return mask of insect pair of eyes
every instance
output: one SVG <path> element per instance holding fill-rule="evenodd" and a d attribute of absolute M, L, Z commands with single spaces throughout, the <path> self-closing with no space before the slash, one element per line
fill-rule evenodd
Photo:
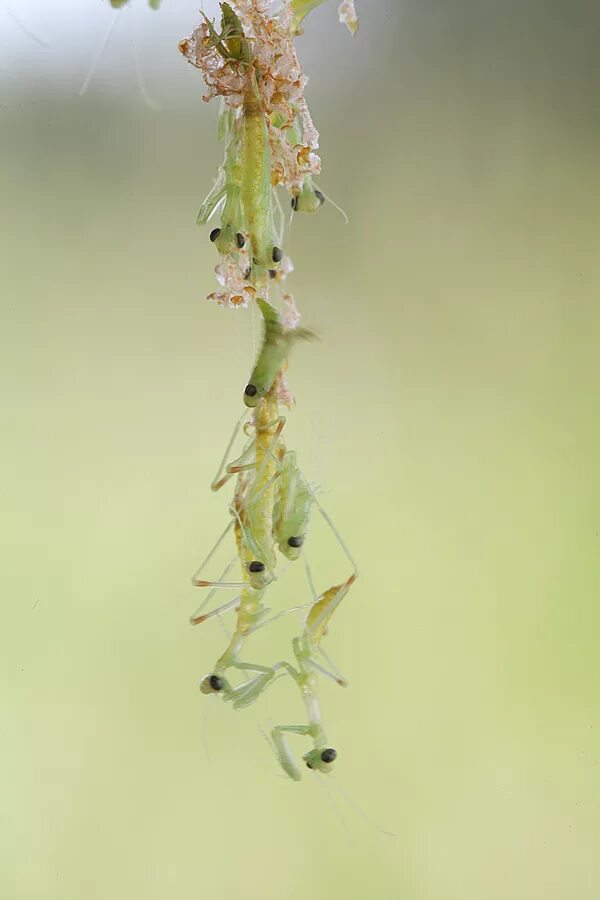
<path fill-rule="evenodd" d="M 246 240 L 245 236 L 241 233 L 239 231 L 236 235 L 236 243 L 239 249 L 241 249 L 244 247 Z M 218 238 L 221 233 L 221 228 L 217 227 L 210 232 L 209 236 L 210 242 L 215 242 Z"/>
<path fill-rule="evenodd" d="M 321 191 L 315 189 L 314 194 L 321 206 L 325 201 L 325 197 Z M 291 202 L 291 207 L 293 211 L 297 211 L 299 203 L 298 200 L 298 196 L 292 197 Z"/>
<path fill-rule="evenodd" d="M 332 763 L 336 759 L 337 755 L 337 751 L 332 748 L 326 748 L 321 752 L 320 756 L 321 760 L 325 763 Z M 307 767 L 311 769 L 314 767 L 307 761 Z"/>

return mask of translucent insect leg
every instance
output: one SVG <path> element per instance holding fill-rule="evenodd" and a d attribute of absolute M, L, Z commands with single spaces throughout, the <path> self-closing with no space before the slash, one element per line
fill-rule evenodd
<path fill-rule="evenodd" d="M 341 547 L 344 553 L 352 565 L 353 570 L 354 580 L 359 576 L 358 567 L 347 545 L 336 527 L 327 513 L 318 501 L 313 490 L 312 492 L 313 502 L 333 533 Z"/>
<path fill-rule="evenodd" d="M 318 652 L 327 663 L 333 673 L 335 679 L 340 685 L 345 687 L 348 685 L 348 681 L 342 674 L 329 655 L 325 652 L 321 646 L 318 647 Z M 313 659 L 312 663 L 316 665 Z M 321 671 L 325 673 L 325 669 Z"/>
<path fill-rule="evenodd" d="M 348 683 L 346 680 L 341 677 L 339 677 L 335 674 L 322 666 L 318 663 L 311 657 L 307 662 L 310 667 L 334 681 L 339 685 L 343 687 L 347 687 Z"/>
<path fill-rule="evenodd" d="M 139 90 L 143 100 L 147 107 L 156 112 L 161 111 L 162 107 L 152 98 L 148 92 L 142 72 L 141 64 L 138 50 L 137 35 L 135 21 L 135 17 L 131 16 L 131 32 L 135 72 Z"/>
<path fill-rule="evenodd" d="M 272 191 L 272 196 L 274 200 L 274 204 L 278 214 L 278 227 L 275 226 L 276 234 L 276 238 L 279 247 L 283 242 L 284 231 L 285 227 L 285 218 L 284 213 L 279 196 L 275 188 Z"/>
<path fill-rule="evenodd" d="M 313 605 L 313 601 L 285 609 L 268 619 L 262 621 L 250 630 L 249 633 L 253 633 L 265 626 L 272 623 L 280 618 L 285 616 L 293 612 L 308 608 Z"/>
<path fill-rule="evenodd" d="M 192 581 L 194 584 L 198 576 L 213 556 L 228 533 L 235 523 L 233 518 L 228 524 L 217 540 L 217 541 L 204 560 L 198 568 L 192 577 Z"/>
<path fill-rule="evenodd" d="M 218 470 L 211 483 L 211 489 L 216 492 L 228 478 L 225 478 L 219 481 L 221 474 L 227 463 L 228 458 L 238 433 L 247 414 L 245 411 L 235 425 L 232 434 L 222 457 Z"/>
<path fill-rule="evenodd" d="M 190 624 L 195 625 L 200 624 L 210 619 L 238 606 L 241 598 L 238 596 L 232 600 L 216 608 L 205 614 L 199 614 L 197 613 L 190 617 Z"/>
<path fill-rule="evenodd" d="M 314 601 L 318 600 L 318 595 L 315 587 L 311 569 L 308 560 L 305 550 L 303 548 L 302 556 L 305 568 L 307 579 L 311 592 Z"/>
<path fill-rule="evenodd" d="M 392 838 L 398 838 L 397 834 L 383 828 L 359 806 L 353 800 L 348 793 L 336 779 L 330 779 L 329 783 L 338 793 L 347 804 L 365 821 L 376 830 L 385 835 Z"/>
<path fill-rule="evenodd" d="M 192 581 L 193 586 L 202 588 L 209 587 L 216 589 L 224 589 L 241 590 L 249 587 L 248 582 L 229 582 L 215 581 L 217 582 L 194 579 Z"/>
<path fill-rule="evenodd" d="M 121 14 L 121 9 L 116 10 L 111 24 L 100 46 L 91 63 L 87 74 L 79 91 L 79 97 L 83 96 L 87 91 L 96 71 L 98 65 L 109 41 L 113 33 Z"/>
<path fill-rule="evenodd" d="M 209 593 L 190 619 L 190 624 L 197 624 L 203 619 L 198 617 L 200 617 L 202 612 L 206 607 L 216 592 L 216 588 Z M 235 555 L 223 571 L 219 577 L 219 581 L 222 581 L 229 573 L 237 561 L 237 555 Z"/>
<path fill-rule="evenodd" d="M 325 193 L 326 192 L 321 191 L 321 192 L 330 205 L 339 212 L 343 219 L 345 224 L 349 224 L 349 219 L 345 211 L 337 204 L 332 200 L 330 196 Z"/>
<path fill-rule="evenodd" d="M 2 0 L 1 4 L 0 4 L 6 13 L 23 33 L 32 40 L 39 45 L 46 48 L 50 47 L 50 44 L 41 38 L 30 29 L 28 27 L 14 12 L 6 0 Z"/>
<path fill-rule="evenodd" d="M 311 727 L 307 725 L 288 725 L 286 726 L 275 726 L 271 732 L 271 738 L 279 763 L 288 776 L 295 781 L 301 781 L 301 774 L 296 765 L 285 736 L 288 733 L 303 735 L 305 736 L 311 734 Z"/>

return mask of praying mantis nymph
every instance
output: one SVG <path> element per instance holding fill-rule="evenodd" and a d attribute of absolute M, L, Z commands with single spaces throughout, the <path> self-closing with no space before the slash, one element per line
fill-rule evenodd
<path fill-rule="evenodd" d="M 311 339 L 315 337 L 314 332 L 301 328 L 285 331 L 276 310 L 267 302 L 260 297 L 256 301 L 263 315 L 264 333 L 262 345 L 248 383 L 244 391 L 244 402 L 247 407 L 254 408 L 272 387 L 279 372 L 286 363 L 291 346 L 297 339 Z"/>
<path fill-rule="evenodd" d="M 301 191 L 292 195 L 291 202 L 291 207 L 294 212 L 304 212 L 313 213 L 317 211 L 325 201 L 325 197 L 323 193 L 315 187 L 312 177 L 310 175 L 306 175 L 303 180 Z"/>
<path fill-rule="evenodd" d="M 251 262 L 269 271 L 278 265 L 283 256 L 282 250 L 276 245 L 273 218 L 271 173 L 271 155 L 266 117 L 258 87 L 250 43 L 246 37 L 240 20 L 230 5 L 223 1 L 220 5 L 221 11 L 221 33 L 217 32 L 213 24 L 204 16 L 212 45 L 225 61 L 238 64 L 246 70 L 245 85 L 242 104 L 240 186 L 240 195 L 246 229 L 250 240 Z"/>
<path fill-rule="evenodd" d="M 211 582 L 198 579 L 199 570 L 193 578 L 193 584 L 200 587 L 242 588 L 240 596 L 209 613 L 202 613 L 208 598 L 190 620 L 195 625 L 229 609 L 237 608 L 236 628 L 227 648 L 217 661 L 212 672 L 203 679 L 200 689 L 205 693 L 220 693 L 233 700 L 236 707 L 244 705 L 243 691 L 236 693 L 227 680 L 225 673 L 230 668 L 258 672 L 260 678 L 268 673 L 270 681 L 272 668 L 239 662 L 239 657 L 247 636 L 260 625 L 268 611 L 262 603 L 266 586 L 272 578 L 271 572 L 275 565 L 273 546 L 273 525 L 272 512 L 274 504 L 275 481 L 278 473 L 278 460 L 274 450 L 283 426 L 283 420 L 277 416 L 277 399 L 273 390 L 264 399 L 255 413 L 255 459 L 250 465 L 238 467 L 238 483 L 233 503 L 235 538 L 244 581 L 240 583 Z M 227 528 L 200 568 L 204 566 L 228 530 Z"/>
<path fill-rule="evenodd" d="M 286 451 L 282 461 L 280 474 L 277 483 L 277 490 L 273 518 L 274 535 L 279 550 L 287 559 L 295 560 L 300 556 L 307 532 L 313 500 L 313 492 L 298 466 L 295 451 Z"/>
<path fill-rule="evenodd" d="M 239 125 L 232 110 L 226 110 L 223 116 L 227 122 L 225 126 L 227 137 L 224 162 L 222 168 L 222 177 L 217 184 L 219 186 L 222 179 L 222 184 L 214 195 L 217 203 L 210 204 L 205 201 L 198 215 L 197 224 L 202 225 L 207 221 L 215 206 L 223 200 L 220 227 L 214 228 L 210 233 L 210 239 L 223 256 L 243 248 L 246 242 L 241 196 L 241 182 L 242 174 L 240 164 L 241 135 Z"/>
<path fill-rule="evenodd" d="M 336 585 L 327 590 L 311 605 L 302 634 L 294 639 L 292 643 L 296 667 L 282 660 L 271 667 L 250 667 L 259 674 L 236 689 L 227 688 L 223 698 L 233 702 L 234 708 L 241 708 L 255 702 L 274 680 L 278 674 L 288 673 L 297 685 L 303 699 L 308 719 L 307 724 L 275 726 L 270 734 L 278 761 L 288 776 L 295 781 L 301 781 L 301 773 L 296 764 L 286 739 L 286 734 L 296 734 L 309 737 L 313 742 L 313 748 L 302 756 L 307 768 L 327 774 L 332 771 L 332 765 L 337 756 L 337 751 L 329 746 L 322 722 L 317 687 L 317 675 L 321 673 L 330 677 L 342 686 L 346 685 L 344 679 L 324 668 L 316 659 L 322 639 L 326 633 L 330 619 L 358 576 L 354 573 L 342 584 Z"/>
<path fill-rule="evenodd" d="M 315 186 L 312 176 L 307 173 L 303 176 L 301 186 L 291 191 L 291 207 L 294 212 L 316 212 L 325 201 L 325 195 Z M 285 126 L 286 141 L 294 148 L 302 148 L 302 126 L 297 113 L 293 124 Z M 276 114 L 271 117 L 272 124 L 276 127 L 282 127 L 286 122 L 280 114 Z"/>

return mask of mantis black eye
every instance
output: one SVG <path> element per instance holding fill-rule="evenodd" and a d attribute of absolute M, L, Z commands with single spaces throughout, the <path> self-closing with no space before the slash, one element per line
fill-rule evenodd
<path fill-rule="evenodd" d="M 211 242 L 214 242 L 219 236 L 221 232 L 221 229 L 217 227 L 213 229 L 210 233 L 209 237 Z"/>
<path fill-rule="evenodd" d="M 316 197 L 321 205 L 325 202 L 325 197 L 322 192 L 316 189 L 315 189 L 314 193 Z"/>
<path fill-rule="evenodd" d="M 274 262 L 279 263 L 283 257 L 283 253 L 281 249 L 277 247 L 274 247 L 272 253 L 272 258 Z"/>
<path fill-rule="evenodd" d="M 265 569 L 265 565 L 260 561 L 256 560 L 249 563 L 248 568 L 249 572 L 254 573 L 262 573 Z"/>
<path fill-rule="evenodd" d="M 246 396 L 251 397 L 255 396 L 256 395 L 258 391 L 255 385 L 249 383 L 246 387 L 244 392 Z"/>
<path fill-rule="evenodd" d="M 239 249 L 243 248 L 246 240 L 244 235 L 243 234 L 238 232 L 236 235 L 236 243 Z"/>
<path fill-rule="evenodd" d="M 217 692 L 222 690 L 224 686 L 223 679 L 218 676 L 213 674 L 209 679 L 209 683 L 212 690 Z"/>
<path fill-rule="evenodd" d="M 306 766 L 310 769 L 312 770 L 314 768 L 312 764 L 308 761 L 306 761 Z"/>
<path fill-rule="evenodd" d="M 326 763 L 331 763 L 337 758 L 337 753 L 335 749 L 331 748 L 326 748 L 328 749 L 323 750 L 321 754 L 321 760 Z"/>
<path fill-rule="evenodd" d="M 292 197 L 291 202 L 291 207 L 293 211 L 297 211 L 298 205 L 298 198 L 296 197 Z"/>
<path fill-rule="evenodd" d="M 304 539 L 302 536 L 292 536 L 287 541 L 288 545 L 293 548 L 298 548 L 302 546 Z"/>

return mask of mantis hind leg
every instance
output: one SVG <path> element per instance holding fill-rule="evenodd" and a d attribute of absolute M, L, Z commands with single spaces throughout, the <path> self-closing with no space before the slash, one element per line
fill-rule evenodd
<path fill-rule="evenodd" d="M 230 453 L 243 421 L 247 414 L 245 411 L 235 424 L 232 434 L 224 452 L 217 472 L 211 483 L 211 490 L 218 491 L 229 479 L 233 473 L 229 473 L 221 479 L 222 470 L 226 467 Z M 251 447 L 253 442 L 251 440 L 247 445 L 240 457 L 240 459 L 246 454 L 247 450 Z"/>

